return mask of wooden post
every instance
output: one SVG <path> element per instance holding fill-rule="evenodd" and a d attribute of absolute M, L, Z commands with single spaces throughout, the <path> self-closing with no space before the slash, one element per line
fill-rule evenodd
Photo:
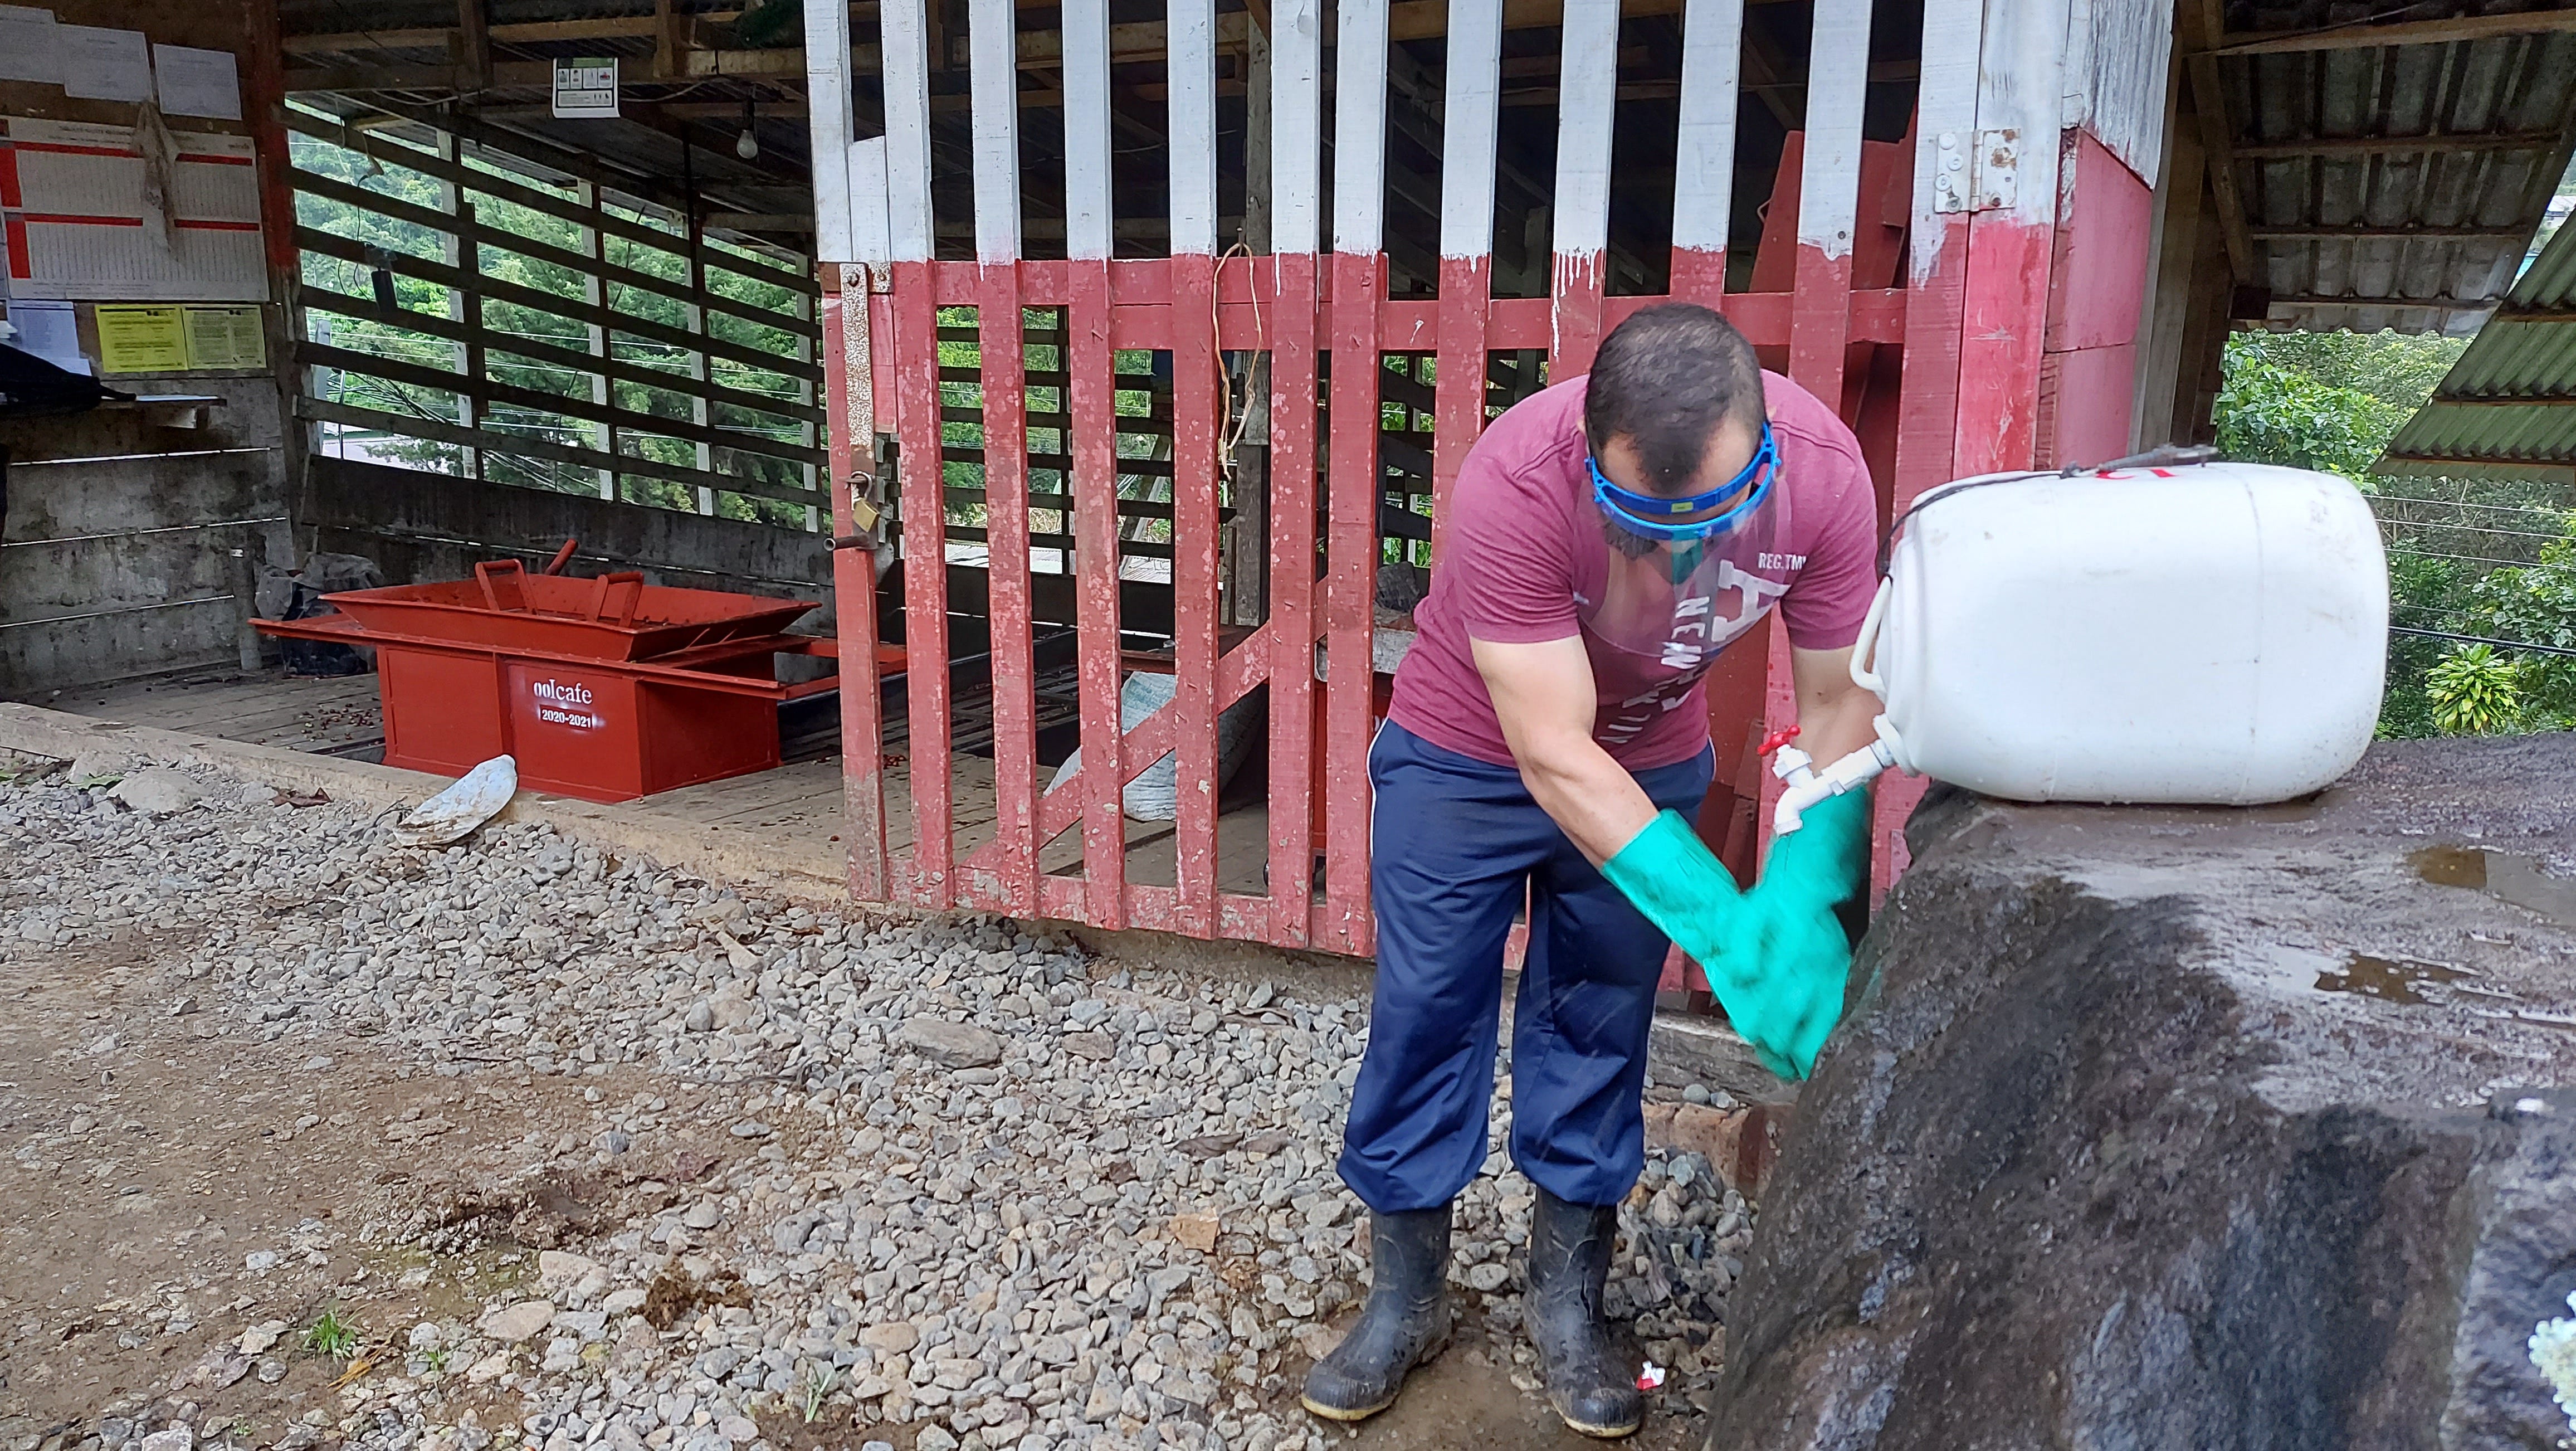
<path fill-rule="evenodd" d="M 1436 569 L 1452 517 L 1449 501 L 1468 452 L 1481 433 L 1484 417 L 1493 267 L 1493 220 L 1496 188 L 1502 0 L 1459 0 L 1448 13 L 1446 94 L 1443 131 L 1438 340 L 1433 451 L 1432 560 Z"/>
<path fill-rule="evenodd" d="M 1322 19 L 1319 0 L 1280 0 L 1272 59 L 1272 277 L 1276 288 L 1271 379 L 1271 601 L 1270 846 L 1268 871 L 1274 945 L 1305 946 L 1309 940 L 1314 806 L 1310 786 L 1316 743 L 1314 710 L 1318 360 L 1317 315 L 1319 295 Z"/>
<path fill-rule="evenodd" d="M 1216 278 L 1217 198 L 1216 16 L 1213 0 L 1171 0 L 1168 24 L 1169 205 L 1173 382 L 1173 561 L 1176 679 L 1175 715 L 1177 788 L 1175 927 L 1191 936 L 1213 937 L 1218 927 L 1216 678 L 1218 654 L 1218 433 L 1225 425 L 1227 391 L 1219 345 Z"/>
<path fill-rule="evenodd" d="M 1327 478 L 1326 665 L 1323 819 L 1326 849 L 1326 900 L 1314 937 L 1331 950 L 1356 953 L 1372 950 L 1367 926 L 1370 799 L 1366 765 L 1373 685 L 1374 584 L 1379 561 L 1380 307 L 1384 291 L 1383 212 L 1387 78 L 1388 0 L 1340 0 L 1335 102 L 1331 437 Z"/>
<path fill-rule="evenodd" d="M 1025 391 L 1025 369 L 1019 267 L 1021 226 L 1015 16 L 1011 0 L 971 0 L 969 22 L 978 316 L 993 703 L 996 836 L 1002 845 L 994 905 L 1018 915 L 1038 912 L 1035 824 L 1037 788 Z"/>
<path fill-rule="evenodd" d="M 1674 192 L 1671 290 L 1672 296 L 1722 309 L 1731 214 L 1744 0 L 1687 0 L 1685 17 Z"/>
<path fill-rule="evenodd" d="M 1565 0 L 1560 73 L 1553 244 L 1550 381 L 1559 381 L 1588 370 L 1600 336 L 1618 64 L 1619 0 Z"/>

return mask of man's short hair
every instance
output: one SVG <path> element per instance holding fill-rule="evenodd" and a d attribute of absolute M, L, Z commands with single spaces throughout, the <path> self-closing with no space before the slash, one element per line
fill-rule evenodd
<path fill-rule="evenodd" d="M 1744 336 L 1717 312 L 1693 303 L 1669 303 L 1638 311 L 1615 328 L 1601 344 L 1589 374 L 1583 413 L 1584 431 L 1596 455 L 1611 439 L 1625 437 L 1637 453 L 1649 491 L 1668 496 L 1685 494 L 1696 477 L 1713 433 L 1725 420 L 1738 419 L 1757 429 L 1764 415 L 1763 385 L 1757 358 Z"/>

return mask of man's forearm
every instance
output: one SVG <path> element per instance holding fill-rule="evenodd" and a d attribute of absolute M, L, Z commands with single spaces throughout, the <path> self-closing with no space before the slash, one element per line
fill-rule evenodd
<path fill-rule="evenodd" d="M 1635 778 L 1589 737 L 1552 741 L 1529 749 L 1518 758 L 1522 778 L 1534 799 L 1596 867 L 1606 862 L 1656 818 L 1657 809 Z"/>

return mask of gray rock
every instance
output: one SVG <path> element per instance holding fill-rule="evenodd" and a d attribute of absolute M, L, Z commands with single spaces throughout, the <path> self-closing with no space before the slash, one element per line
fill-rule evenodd
<path fill-rule="evenodd" d="M 193 779 L 177 771 L 166 768 L 150 768 L 126 776 L 109 792 L 112 797 L 137 812 L 149 816 L 165 816 L 189 809 L 204 800 L 205 792 Z"/>
<path fill-rule="evenodd" d="M 997 1034 L 977 1026 L 922 1017 L 908 1019 L 894 1037 L 896 1044 L 940 1065 L 953 1068 L 979 1068 L 999 1063 L 1005 1047 Z"/>
<path fill-rule="evenodd" d="M 2566 1313 L 2576 1259 L 2576 1037 L 2557 1025 L 2576 1004 L 2576 883 L 2541 869 L 2576 862 L 2576 737 L 2380 744 L 2346 780 L 2311 801 L 2247 812 L 2008 806 L 1937 791 L 1908 828 L 1915 859 L 1862 947 L 1852 980 L 1866 988 L 1806 1085 L 1746 1263 L 1709 1445 L 1755 1451 L 1828 1443 L 1885 1451 L 1983 1446 L 2514 1448 L 2555 1446 L 2573 1429 L 2529 1351 L 2534 1327 Z"/>
<path fill-rule="evenodd" d="M 478 1332 L 494 1340 L 509 1344 L 525 1341 L 544 1329 L 554 1320 L 556 1306 L 547 1300 L 531 1300 L 489 1310 L 476 1324 Z"/>

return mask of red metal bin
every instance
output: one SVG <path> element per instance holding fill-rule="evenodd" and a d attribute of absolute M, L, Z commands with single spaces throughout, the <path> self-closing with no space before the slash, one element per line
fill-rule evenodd
<path fill-rule="evenodd" d="M 787 685 L 774 678 L 776 654 L 837 655 L 837 641 L 775 632 L 814 604 L 644 585 L 638 576 L 559 580 L 482 566 L 477 581 L 405 586 L 325 596 L 345 614 L 289 622 L 257 621 L 264 634 L 369 647 L 376 651 L 388 765 L 455 777 L 501 753 L 515 756 L 523 785 L 588 800 L 614 802 L 779 766 L 779 703 L 837 689 L 837 677 Z M 880 674 L 903 669 L 900 647 L 878 648 Z M 478 597 L 496 579 L 538 589 Z M 659 642 L 686 641 L 693 634 L 715 637 L 636 658 Z"/>

